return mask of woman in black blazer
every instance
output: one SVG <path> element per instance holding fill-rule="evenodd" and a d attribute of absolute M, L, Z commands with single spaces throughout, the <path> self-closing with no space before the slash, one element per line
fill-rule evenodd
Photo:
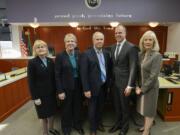
<path fill-rule="evenodd" d="M 82 95 L 79 70 L 79 60 L 80 58 L 79 51 L 74 49 L 76 46 L 77 40 L 75 35 L 71 33 L 67 34 L 66 34 L 64 39 L 65 45 L 65 51 L 62 52 L 56 56 L 55 63 L 55 74 L 57 90 L 59 99 L 63 101 L 62 114 L 61 124 L 63 132 L 66 135 L 70 135 L 71 129 L 72 127 L 76 129 L 77 130 L 79 134 L 84 134 L 84 132 L 82 128 L 80 118 L 81 114 L 80 113 L 82 101 L 81 99 Z"/>
<path fill-rule="evenodd" d="M 56 91 L 55 84 L 54 69 L 54 65 L 53 61 L 49 58 L 47 57 L 48 53 L 48 49 L 47 45 L 44 41 L 40 40 L 36 40 L 33 47 L 33 55 L 36 57 L 28 61 L 28 80 L 32 99 L 34 102 L 36 110 L 38 117 L 42 122 L 43 131 L 43 135 L 48 135 L 49 133 L 58 134 L 57 129 L 56 131 L 53 127 L 53 116 L 55 113 L 57 108 L 56 101 Z"/>

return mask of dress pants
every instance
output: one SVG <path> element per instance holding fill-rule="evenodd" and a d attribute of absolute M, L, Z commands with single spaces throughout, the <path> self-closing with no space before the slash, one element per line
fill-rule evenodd
<path fill-rule="evenodd" d="M 102 119 L 103 110 L 105 99 L 105 85 L 102 85 L 102 86 L 99 91 L 98 95 L 94 96 L 91 97 L 88 101 L 88 110 L 90 125 L 90 131 L 92 132 L 96 132 L 97 128 L 99 125 L 100 123 L 101 125 Z"/>
<path fill-rule="evenodd" d="M 77 129 L 81 129 L 82 125 L 81 124 L 81 120 L 80 118 L 81 114 L 82 98 L 82 91 L 80 89 L 78 79 L 75 79 L 75 89 L 71 90 L 66 90 L 65 95 L 66 93 L 66 97 L 64 101 L 63 102 L 62 113 L 61 124 L 63 132 L 70 132 L 71 128 L 73 127 Z"/>
<path fill-rule="evenodd" d="M 120 127 L 121 131 L 126 132 L 127 132 L 127 131 L 129 127 L 129 116 L 130 118 L 129 113 L 129 95 L 127 98 L 124 94 L 124 92 L 125 88 L 117 88 L 114 84 L 113 88 L 114 96 L 114 102 L 116 114 L 116 118 L 117 122 L 116 120 L 115 125 L 118 127 Z"/>

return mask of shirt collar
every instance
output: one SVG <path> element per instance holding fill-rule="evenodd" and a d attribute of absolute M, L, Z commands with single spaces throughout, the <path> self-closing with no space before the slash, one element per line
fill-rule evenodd
<path fill-rule="evenodd" d="M 74 57 L 74 51 L 70 52 L 72 53 L 66 53 L 69 55 L 67 56 Z"/>
<path fill-rule="evenodd" d="M 39 57 L 42 61 L 46 61 L 48 59 L 45 57 Z"/>
<path fill-rule="evenodd" d="M 96 53 L 102 53 L 102 47 L 100 50 L 98 49 L 94 46 L 94 49 Z"/>
<path fill-rule="evenodd" d="M 118 44 L 123 45 L 125 43 L 126 39 L 122 40 L 124 41 L 118 42 L 117 41 L 117 46 Z"/>

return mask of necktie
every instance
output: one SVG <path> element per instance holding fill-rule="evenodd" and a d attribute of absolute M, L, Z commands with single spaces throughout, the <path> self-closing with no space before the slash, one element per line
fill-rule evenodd
<path fill-rule="evenodd" d="M 98 52 L 98 58 L 101 72 L 101 78 L 102 82 L 105 82 L 106 80 L 106 73 L 105 62 L 104 57 L 102 52 Z"/>
<path fill-rule="evenodd" d="M 116 48 L 115 57 L 116 60 L 119 54 L 119 51 L 121 44 L 118 44 Z"/>
<path fill-rule="evenodd" d="M 48 59 L 44 58 L 42 60 L 45 66 L 47 67 L 47 60 Z"/>

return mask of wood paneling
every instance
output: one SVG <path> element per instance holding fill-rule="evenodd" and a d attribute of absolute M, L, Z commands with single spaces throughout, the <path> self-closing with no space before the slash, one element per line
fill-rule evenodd
<path fill-rule="evenodd" d="M 30 100 L 30 96 L 28 88 L 27 79 L 28 78 L 24 78 L 7 85 L 0 87 L 0 121 L 4 120 L 6 118 L 11 114 L 14 112 L 25 103 L 29 100 Z"/>
<path fill-rule="evenodd" d="M 28 59 L 0 59 L 0 66 L 1 64 L 0 68 L 0 72 L 7 73 L 5 72 L 10 72 L 11 71 L 13 67 L 22 68 L 22 67 L 26 67 L 28 62 Z"/>
<path fill-rule="evenodd" d="M 29 31 L 30 33 L 31 43 L 33 43 L 35 39 L 39 38 L 45 41 L 51 46 L 55 48 L 56 54 L 64 49 L 64 38 L 65 34 L 69 33 L 69 32 L 73 33 L 77 36 L 78 42 L 78 46 L 81 51 L 83 51 L 92 45 L 92 34 L 96 31 L 100 31 L 104 33 L 105 37 L 105 46 L 113 45 L 111 44 L 115 43 L 114 33 L 114 30 L 112 29 L 106 29 L 109 28 L 111 27 L 105 26 L 107 28 L 105 29 L 104 30 L 104 26 L 98 26 L 99 29 L 98 30 L 94 30 L 95 26 L 93 26 L 92 25 L 91 30 L 84 30 L 86 29 L 77 30 L 76 28 L 72 28 L 67 26 L 49 26 L 45 27 L 40 27 L 35 30 L 29 27 L 24 27 L 24 31 Z M 157 35 L 159 42 L 161 50 L 160 49 L 161 53 L 165 52 L 166 48 L 167 36 L 167 27 L 165 26 L 159 26 L 155 28 L 152 28 L 148 26 L 127 26 L 127 39 L 131 42 L 137 45 L 139 44 L 139 42 L 140 38 L 145 31 L 150 30 L 154 30 Z"/>
<path fill-rule="evenodd" d="M 180 100 L 180 89 L 178 88 L 171 88 L 169 89 L 160 89 L 159 93 L 158 104 L 158 112 L 162 118 L 166 121 L 180 121 L 180 110 L 179 106 Z"/>

